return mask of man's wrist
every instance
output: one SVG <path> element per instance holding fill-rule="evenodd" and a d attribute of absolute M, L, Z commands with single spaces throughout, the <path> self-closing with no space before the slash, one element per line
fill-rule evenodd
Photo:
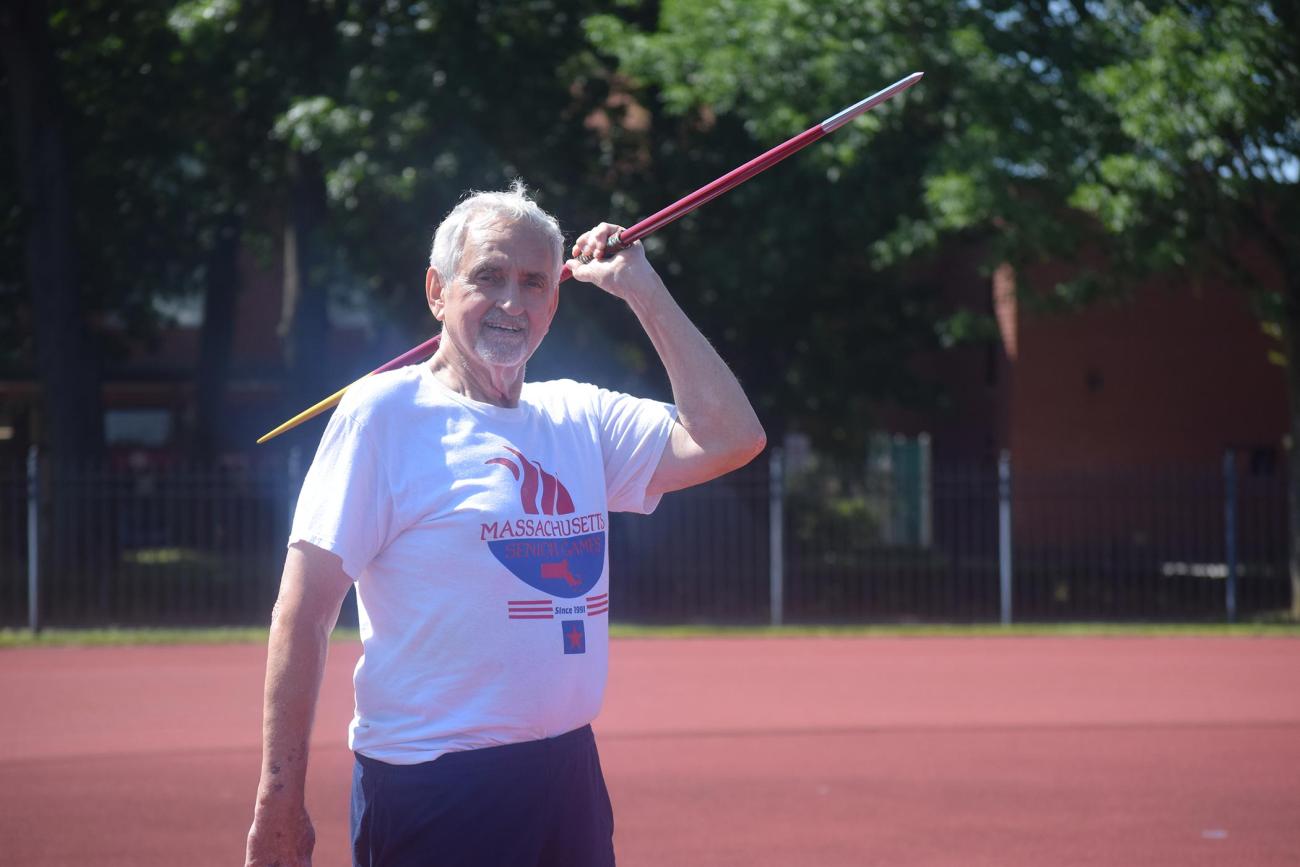
<path fill-rule="evenodd" d="M 647 314 L 652 315 L 664 309 L 665 305 L 672 306 L 675 302 L 663 281 L 656 274 L 652 280 L 635 292 L 628 293 L 626 301 L 632 310 L 639 318 Z"/>
<path fill-rule="evenodd" d="M 270 781 L 264 781 L 260 784 L 255 804 L 255 810 L 259 812 L 280 813 L 291 812 L 303 808 L 305 804 L 305 787 L 292 785 L 274 779 Z"/>

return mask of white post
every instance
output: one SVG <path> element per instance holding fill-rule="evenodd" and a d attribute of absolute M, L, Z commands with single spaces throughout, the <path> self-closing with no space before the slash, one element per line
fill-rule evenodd
<path fill-rule="evenodd" d="M 919 459 L 919 472 L 920 524 L 918 540 L 920 547 L 926 549 L 931 547 L 933 539 L 932 486 L 931 441 L 929 433 L 922 432 L 918 437 Z"/>
<path fill-rule="evenodd" d="M 38 634 L 41 627 L 39 613 L 40 555 L 39 538 L 39 454 L 37 445 L 32 445 L 29 449 L 27 459 L 27 495 L 28 523 L 27 527 L 28 607 L 29 628 L 33 635 Z"/>
<path fill-rule="evenodd" d="M 1011 505 L 1011 476 L 1010 453 L 1005 449 L 999 454 L 998 469 L 999 522 L 999 559 L 1001 624 L 1008 625 L 1012 622 L 1012 579 L 1011 522 L 1012 518 Z"/>
<path fill-rule="evenodd" d="M 772 626 L 779 626 L 783 624 L 784 543 L 783 538 L 784 516 L 784 473 L 782 447 L 776 446 L 770 450 L 769 461 L 769 568 L 770 590 L 770 621 Z"/>
<path fill-rule="evenodd" d="M 1226 585 L 1225 590 L 1226 618 L 1228 623 L 1235 623 L 1237 618 L 1238 552 L 1237 548 L 1238 496 L 1235 453 L 1230 448 L 1224 454 L 1225 512 L 1225 541 Z"/>

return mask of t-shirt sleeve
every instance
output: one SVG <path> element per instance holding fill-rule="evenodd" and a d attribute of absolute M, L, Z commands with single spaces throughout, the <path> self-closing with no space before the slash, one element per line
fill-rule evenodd
<path fill-rule="evenodd" d="M 657 506 L 662 495 L 648 495 L 647 489 L 667 445 L 677 414 L 676 407 L 670 404 L 601 389 L 597 390 L 597 404 L 606 483 L 607 507 L 610 512 L 623 511 L 650 514 Z"/>
<path fill-rule="evenodd" d="M 393 516 L 392 495 L 384 465 L 376 448 L 363 427 L 349 416 L 336 412 L 331 418 L 306 476 L 298 499 L 288 545 L 304 540 L 342 558 L 344 572 L 355 581 L 387 543 Z"/>

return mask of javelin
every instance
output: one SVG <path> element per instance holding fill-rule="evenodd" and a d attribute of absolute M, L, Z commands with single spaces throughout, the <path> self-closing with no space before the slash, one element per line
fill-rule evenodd
<path fill-rule="evenodd" d="M 923 76 L 923 72 L 916 72 L 837 113 L 724 175 L 676 202 L 609 238 L 606 248 L 613 252 L 627 247 L 742 183 L 917 83 Z M 259 438 L 256 443 L 261 444 L 335 406 L 349 389 L 369 376 L 423 360 L 435 353 L 440 341 L 438 335 L 395 358 Z M 567 264 L 561 271 L 558 282 L 562 283 L 572 276 Z"/>

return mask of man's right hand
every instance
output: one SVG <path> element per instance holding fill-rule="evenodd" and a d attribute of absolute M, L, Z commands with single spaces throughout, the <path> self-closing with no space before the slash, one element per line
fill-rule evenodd
<path fill-rule="evenodd" d="M 252 826 L 248 835 L 246 867 L 310 867 L 315 834 L 305 807 L 305 785 L 312 720 L 327 657 L 329 637 L 351 580 L 343 571 L 339 556 L 300 541 L 289 548 L 270 630 L 263 718 L 263 757 Z"/>
<path fill-rule="evenodd" d="M 259 809 L 256 813 L 248 836 L 245 867 L 311 867 L 311 857 L 315 841 L 315 832 L 305 807 L 286 814 L 272 815 Z"/>

